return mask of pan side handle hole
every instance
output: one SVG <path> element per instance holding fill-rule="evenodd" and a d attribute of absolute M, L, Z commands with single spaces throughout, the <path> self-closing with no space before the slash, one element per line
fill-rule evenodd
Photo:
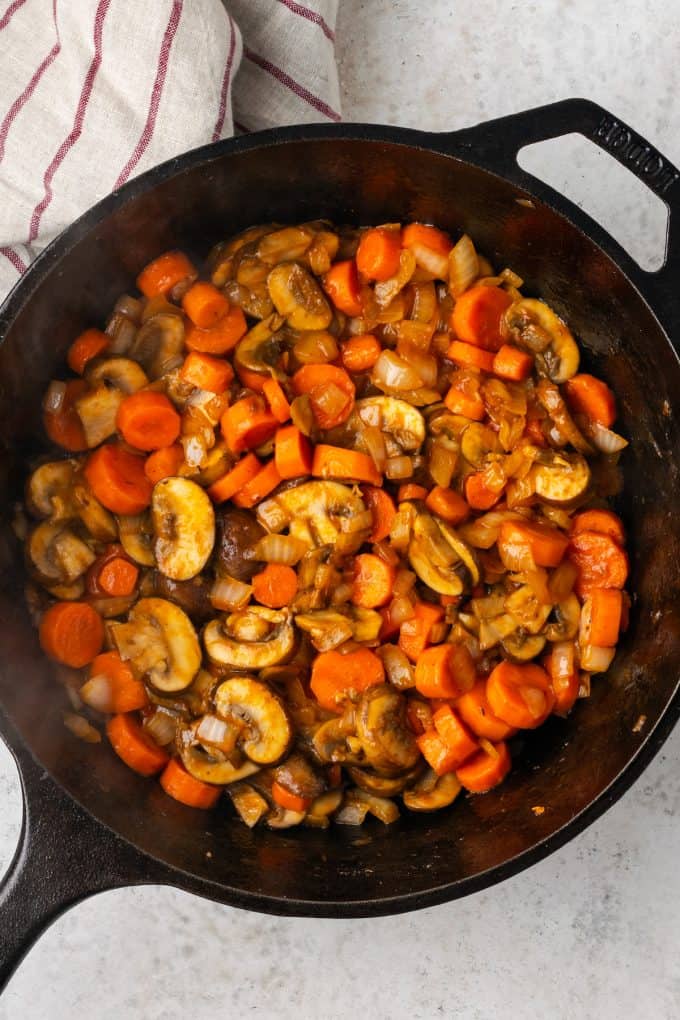
<path fill-rule="evenodd" d="M 2 808 L 0 812 L 0 882 L 5 875 L 14 856 L 19 840 L 23 812 L 18 770 L 11 753 L 0 738 L 0 804 Z"/>
<path fill-rule="evenodd" d="M 580 134 L 573 133 L 525 146 L 518 154 L 518 164 L 525 170 L 560 192 L 600 223 L 645 271 L 656 271 L 664 265 L 668 216 L 667 206 L 644 183 L 600 148 Z"/>

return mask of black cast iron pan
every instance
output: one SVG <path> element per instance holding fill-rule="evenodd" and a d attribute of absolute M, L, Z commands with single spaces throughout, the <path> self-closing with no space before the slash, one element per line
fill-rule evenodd
<path fill-rule="evenodd" d="M 680 344 L 680 175 L 657 151 L 602 109 L 585 100 L 569 100 L 447 135 L 353 124 L 295 127 L 209 145 L 175 159 L 135 180 L 88 212 L 44 251 L 0 310 L 0 730 L 16 758 L 23 782 L 24 818 L 19 848 L 0 893 L 0 986 L 32 942 L 60 912 L 97 891 L 130 884 L 165 883 L 232 905 L 280 914 L 345 917 L 388 914 L 449 900 L 490 885 L 536 862 L 590 824 L 632 783 L 659 748 L 680 714 L 680 514 L 678 409 L 680 369 L 674 346 Z M 608 380 L 618 397 L 621 430 L 632 439 L 625 463 L 625 496 L 620 507 L 631 538 L 633 621 L 612 669 L 565 721 L 555 719 L 527 740 L 509 780 L 496 792 L 458 803 L 453 810 L 428 817 L 405 817 L 392 828 L 250 831 L 224 809 L 207 815 L 184 808 L 124 767 L 104 744 L 93 748 L 74 739 L 62 726 L 63 692 L 55 682 L 23 607 L 21 554 L 9 528 L 12 503 L 20 494 L 27 456 L 38 442 L 40 397 L 75 333 L 102 317 L 148 259 L 173 246 L 204 254 L 213 242 L 262 220 L 292 222 L 319 217 L 359 223 L 417 219 L 468 232 L 495 265 L 510 265 L 527 280 L 527 291 L 542 296 L 567 318 L 584 345 L 586 365 Z M 572 132 L 583 133 L 639 176 L 670 208 L 667 260 L 661 271 L 648 275 L 593 221 L 558 194 L 520 170 L 515 157 L 523 145 Z M 529 809 L 536 804 L 547 807 L 539 818 Z"/>

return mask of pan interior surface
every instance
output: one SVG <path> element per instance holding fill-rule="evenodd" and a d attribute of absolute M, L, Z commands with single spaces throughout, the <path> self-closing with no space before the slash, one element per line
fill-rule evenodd
<path fill-rule="evenodd" d="M 338 138 L 304 140 L 226 151 L 200 161 L 184 160 L 111 203 L 109 213 L 86 216 L 43 262 L 42 276 L 23 289 L 24 298 L 0 348 L 0 487 L 2 512 L 0 538 L 0 701 L 23 740 L 43 767 L 94 816 L 149 855 L 205 884 L 207 893 L 229 900 L 253 898 L 253 905 L 286 913 L 288 903 L 309 904 L 309 912 L 352 913 L 350 904 L 392 902 L 395 909 L 452 897 L 486 881 L 481 875 L 523 855 L 529 864 L 537 847 L 591 805 L 631 761 L 655 727 L 676 691 L 680 664 L 680 478 L 680 443 L 671 412 L 680 391 L 680 370 L 668 339 L 639 293 L 610 258 L 564 217 L 492 174 L 449 156 L 398 143 Z M 249 830 L 224 807 L 209 814 L 183 808 L 165 796 L 156 782 L 140 779 L 117 760 L 105 742 L 95 747 L 76 740 L 62 724 L 65 696 L 41 650 L 23 603 L 24 566 L 10 525 L 14 501 L 20 498 L 28 458 L 40 448 L 40 403 L 49 378 L 63 371 L 64 354 L 72 338 L 88 325 L 100 325 L 119 294 L 130 291 L 139 268 L 160 252 L 177 246 L 200 258 L 214 243 L 256 222 L 294 222 L 321 217 L 356 224 L 416 220 L 432 222 L 457 234 L 464 229 L 496 267 L 510 266 L 525 279 L 526 292 L 543 297 L 567 320 L 583 346 L 585 367 L 607 380 L 616 393 L 620 414 L 617 428 L 632 441 L 623 458 L 624 492 L 618 507 L 628 530 L 632 569 L 628 588 L 634 595 L 631 623 L 610 673 L 593 679 L 591 698 L 578 702 L 568 721 L 555 719 L 525 739 L 509 779 L 495 792 L 457 802 L 453 809 L 419 817 L 404 811 L 397 825 L 280 832 Z"/>

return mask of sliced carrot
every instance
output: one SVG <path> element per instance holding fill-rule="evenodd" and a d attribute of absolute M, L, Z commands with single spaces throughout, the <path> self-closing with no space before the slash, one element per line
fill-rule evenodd
<path fill-rule="evenodd" d="M 277 470 L 282 479 L 290 479 L 304 476 L 310 474 L 312 470 L 313 457 L 311 444 L 305 435 L 293 424 L 277 430 L 275 438 L 274 456 Z"/>
<path fill-rule="evenodd" d="M 233 496 L 232 500 L 235 505 L 242 508 L 252 508 L 277 487 L 282 480 L 276 468 L 275 461 L 272 459 L 262 467 L 258 473 L 249 481 Z"/>
<path fill-rule="evenodd" d="M 186 770 L 181 762 L 173 758 L 167 764 L 160 777 L 160 784 L 166 794 L 186 806 L 199 809 L 208 810 L 215 806 L 222 791 L 221 787 L 208 784 L 197 779 Z"/>
<path fill-rule="evenodd" d="M 258 446 L 270 439 L 276 433 L 279 423 L 273 414 L 265 408 L 264 400 L 258 396 L 248 396 L 229 406 L 222 416 L 220 422 L 223 435 L 229 449 L 235 454 Z"/>
<path fill-rule="evenodd" d="M 513 728 L 493 714 L 486 695 L 486 681 L 482 679 L 477 681 L 471 689 L 458 698 L 455 704 L 456 710 L 464 721 L 476 736 L 493 741 L 505 740 L 516 732 Z"/>
<path fill-rule="evenodd" d="M 122 597 L 132 594 L 136 587 L 139 575 L 139 570 L 137 566 L 124 556 L 115 556 L 108 559 L 102 566 L 98 573 L 97 582 L 100 589 L 103 593 L 112 597 Z"/>
<path fill-rule="evenodd" d="M 343 654 L 335 650 L 318 654 L 313 662 L 310 688 L 321 707 L 336 713 L 342 712 L 342 701 L 352 693 L 359 693 L 368 688 L 384 681 L 384 668 L 381 659 L 367 648 L 360 648 L 355 651 Z"/>
<path fill-rule="evenodd" d="M 85 476 L 96 498 L 108 509 L 117 514 L 140 514 L 149 504 L 151 499 L 152 485 L 144 472 L 145 458 L 136 456 L 117 444 L 109 444 L 96 449 L 87 459 L 84 470 Z"/>
<path fill-rule="evenodd" d="M 348 372 L 357 373 L 369 371 L 379 358 L 382 348 L 377 338 L 371 334 L 363 334 L 355 336 L 341 344 L 341 358 L 343 366 Z"/>
<path fill-rule="evenodd" d="M 623 588 L 628 575 L 628 559 L 624 550 L 608 535 L 590 531 L 583 531 L 571 536 L 568 555 L 579 571 L 575 586 L 576 594 L 583 597 L 596 588 Z"/>
<path fill-rule="evenodd" d="M 272 377 L 267 373 L 259 373 L 245 368 L 239 364 L 235 364 L 235 368 L 237 376 L 244 387 L 252 390 L 257 393 L 263 393 L 263 386 L 267 379 Z"/>
<path fill-rule="evenodd" d="M 456 301 L 451 317 L 451 326 L 456 337 L 460 340 L 496 352 L 503 344 L 502 321 L 504 313 L 512 302 L 510 295 L 503 289 L 491 286 L 476 285 L 463 293 Z"/>
<path fill-rule="evenodd" d="M 357 606 L 368 609 L 374 609 L 385 605 L 391 597 L 396 573 L 395 568 L 380 557 L 371 553 L 364 553 L 355 557 L 352 579 L 352 587 L 351 600 Z"/>
<path fill-rule="evenodd" d="M 534 360 L 531 355 L 511 345 L 503 344 L 495 354 L 493 360 L 493 373 L 501 378 L 513 381 L 523 381 L 530 376 L 534 366 Z"/>
<path fill-rule="evenodd" d="M 357 270 L 355 261 L 353 259 L 334 263 L 323 278 L 323 288 L 337 309 L 351 317 L 356 317 L 362 314 L 361 294 Z"/>
<path fill-rule="evenodd" d="M 419 693 L 428 698 L 456 698 L 472 687 L 476 679 L 474 663 L 466 646 L 446 643 L 426 648 L 418 657 L 415 670 L 415 686 Z"/>
<path fill-rule="evenodd" d="M 623 604 L 623 596 L 620 590 L 613 588 L 593 588 L 589 592 L 581 611 L 580 641 L 584 645 L 611 647 L 616 645 L 621 627 Z"/>
<path fill-rule="evenodd" d="M 253 576 L 252 582 L 254 598 L 263 605 L 273 609 L 281 608 L 290 604 L 295 596 L 298 586 L 298 579 L 295 570 L 290 566 L 270 563 L 259 573 Z"/>
<path fill-rule="evenodd" d="M 397 498 L 398 503 L 417 500 L 425 500 L 428 494 L 428 490 L 423 486 L 412 483 L 406 483 L 399 486 Z"/>
<path fill-rule="evenodd" d="M 436 485 L 428 494 L 425 503 L 430 511 L 449 523 L 456 525 L 466 520 L 470 513 L 470 508 L 461 495 L 451 489 Z"/>
<path fill-rule="evenodd" d="M 459 340 L 454 340 L 450 345 L 447 352 L 447 358 L 462 366 L 475 368 L 488 372 L 493 372 L 494 368 L 494 355 L 491 351 L 470 343 L 463 342 Z"/>
<path fill-rule="evenodd" d="M 71 602 L 58 602 L 49 607 L 40 619 L 39 636 L 41 646 L 48 656 L 65 665 L 75 668 L 80 668 L 88 664 L 101 650 L 104 640 L 104 627 L 101 616 L 89 605 L 83 602 L 69 601 Z"/>
<path fill-rule="evenodd" d="M 543 723 L 551 711 L 554 703 L 554 696 L 548 675 L 541 667 L 534 664 L 517 665 L 504 660 L 489 675 L 486 686 L 486 695 L 490 706 L 494 714 L 509 725 L 518 728 L 533 729 Z"/>
<path fill-rule="evenodd" d="M 480 382 L 478 373 L 470 371 L 458 371 L 453 378 L 451 386 L 444 398 L 445 405 L 453 414 L 459 414 L 476 421 L 480 421 L 484 419 L 486 412 L 485 406 L 480 393 Z"/>
<path fill-rule="evenodd" d="M 452 247 L 452 243 L 448 235 L 439 229 L 429 225 L 420 223 L 411 223 L 402 230 L 401 239 L 403 247 L 408 248 L 415 244 L 423 246 L 442 255 L 448 255 Z"/>
<path fill-rule="evenodd" d="M 195 278 L 197 274 L 194 267 L 185 254 L 179 251 L 170 251 L 160 256 L 148 264 L 139 274 L 136 281 L 139 289 L 147 298 L 152 298 L 158 295 L 167 295 L 172 288 L 177 284 L 188 278 Z"/>
<path fill-rule="evenodd" d="M 209 329 L 216 325 L 229 311 L 230 304 L 226 296 L 211 283 L 203 281 L 197 281 L 187 290 L 182 299 L 182 307 L 193 324 L 201 329 Z"/>
<path fill-rule="evenodd" d="M 296 372 L 292 379 L 292 385 L 296 395 L 308 394 L 316 422 L 321 429 L 329 429 L 337 427 L 346 421 L 354 407 L 355 386 L 347 372 L 337 366 L 326 364 L 312 364 L 304 366 Z M 329 409 L 326 400 L 332 388 L 338 399 L 338 404 Z"/>
<path fill-rule="evenodd" d="M 290 405 L 280 384 L 275 378 L 268 378 L 263 384 L 263 392 L 268 403 L 272 413 L 280 423 L 284 423 L 290 419 L 291 415 L 291 410 Z"/>
<path fill-rule="evenodd" d="M 252 452 L 244 457 L 229 471 L 210 486 L 207 491 L 213 502 L 220 503 L 230 499 L 257 476 L 261 470 L 262 464 Z"/>
<path fill-rule="evenodd" d="M 362 482 L 377 486 L 381 486 L 382 478 L 375 466 L 373 459 L 368 455 L 360 452 L 323 444 L 319 444 L 315 447 L 313 459 L 312 474 L 316 477 Z"/>
<path fill-rule="evenodd" d="M 211 355 L 192 350 L 187 356 L 180 371 L 180 376 L 183 381 L 200 389 L 217 394 L 224 393 L 234 378 L 234 372 L 229 362 Z"/>
<path fill-rule="evenodd" d="M 298 812 L 303 812 L 307 810 L 312 803 L 311 799 L 301 797 L 289 791 L 277 781 L 273 781 L 271 789 L 272 799 L 281 807 L 287 810 Z"/>
<path fill-rule="evenodd" d="M 150 776 L 160 771 L 169 760 L 168 754 L 154 742 L 152 738 L 143 728 L 133 714 L 120 713 L 113 716 L 106 724 L 107 735 L 114 751 L 130 768 L 144 776 Z"/>
<path fill-rule="evenodd" d="M 154 484 L 167 477 L 175 476 L 184 462 L 184 450 L 180 443 L 175 443 L 169 446 L 162 447 L 152 452 L 146 459 L 144 467 L 145 476 Z"/>
<path fill-rule="evenodd" d="M 433 721 L 438 734 L 449 750 L 455 757 L 457 763 L 454 767 L 459 767 L 479 749 L 479 744 L 461 719 L 459 714 L 446 703 L 436 710 L 433 715 Z"/>
<path fill-rule="evenodd" d="M 568 536 L 551 526 L 527 520 L 509 520 L 502 523 L 498 537 L 498 548 L 501 558 L 505 563 L 504 552 L 508 549 L 512 554 L 525 549 L 529 551 L 536 566 L 547 567 L 557 567 L 562 560 L 569 544 Z"/>
<path fill-rule="evenodd" d="M 484 793 L 501 783 L 511 769 L 511 759 L 507 746 L 503 741 L 494 745 L 494 754 L 490 754 L 485 748 L 481 750 L 456 771 L 456 776 L 463 787 L 471 793 Z"/>
<path fill-rule="evenodd" d="M 401 235 L 399 230 L 376 227 L 368 230 L 362 234 L 356 254 L 356 262 L 359 273 L 368 281 L 384 281 L 395 275 L 399 268 L 401 247 Z"/>
<path fill-rule="evenodd" d="M 116 426 L 127 443 L 140 450 L 149 451 L 172 445 L 179 436 L 181 425 L 181 419 L 168 397 L 162 393 L 146 390 L 140 390 L 125 397 L 119 407 L 116 419 Z"/>
<path fill-rule="evenodd" d="M 382 489 L 371 485 L 363 485 L 361 489 L 363 498 L 373 517 L 373 528 L 368 538 L 369 542 L 374 543 L 379 542 L 388 537 L 396 514 L 396 509 L 392 497 Z"/>
<path fill-rule="evenodd" d="M 110 343 L 110 337 L 99 329 L 91 328 L 81 333 L 73 342 L 67 354 L 67 362 L 70 368 L 78 375 L 82 375 L 88 363 L 106 350 Z"/>
<path fill-rule="evenodd" d="M 416 662 L 429 643 L 430 632 L 433 626 L 444 618 L 444 611 L 441 606 L 423 602 L 417 602 L 414 607 L 414 617 L 401 624 L 398 645 L 411 661 Z"/>
<path fill-rule="evenodd" d="M 453 772 L 459 763 L 456 751 L 448 747 L 436 729 L 426 730 L 415 738 L 418 748 L 430 767 L 440 776 Z"/>
<path fill-rule="evenodd" d="M 562 668 L 554 650 L 542 658 L 542 664 L 550 677 L 555 700 L 553 710 L 556 715 L 566 716 L 577 700 L 580 687 L 580 680 L 579 673 L 575 665 L 575 653 L 573 645 L 570 645 L 570 654 L 566 662 L 567 669 Z"/>
<path fill-rule="evenodd" d="M 185 337 L 185 344 L 188 350 L 216 355 L 224 355 L 234 348 L 247 331 L 247 323 L 243 312 L 240 307 L 232 305 L 226 315 L 209 329 L 201 329 L 192 325 L 187 331 Z"/>
<path fill-rule="evenodd" d="M 85 394 L 88 389 L 87 383 L 80 378 L 66 382 L 66 391 L 59 411 L 45 411 L 43 419 L 45 430 L 50 440 L 70 452 L 82 452 L 88 448 L 81 420 L 77 413 L 75 405 L 76 400 Z"/>
<path fill-rule="evenodd" d="M 618 544 L 623 546 L 625 542 L 625 531 L 621 520 L 613 511 L 594 509 L 584 511 L 577 514 L 573 518 L 571 531 L 572 535 L 587 531 L 608 535 Z"/>
<path fill-rule="evenodd" d="M 567 400 L 572 410 L 576 413 L 584 415 L 594 422 L 608 428 L 613 424 L 616 418 L 616 407 L 614 395 L 609 387 L 601 380 L 589 374 L 578 374 L 569 379 L 564 385 Z"/>
<path fill-rule="evenodd" d="M 490 489 L 487 485 L 485 479 L 484 472 L 474 472 L 466 477 L 464 485 L 465 498 L 470 507 L 479 510 L 487 510 L 494 506 L 500 499 L 501 493 Z"/>
<path fill-rule="evenodd" d="M 121 659 L 120 655 L 114 651 L 108 651 L 97 655 L 90 663 L 89 678 L 103 676 L 108 680 L 110 687 L 110 706 L 105 710 L 117 714 L 135 711 L 146 707 L 150 703 L 143 683 L 135 677 L 129 665 Z"/>

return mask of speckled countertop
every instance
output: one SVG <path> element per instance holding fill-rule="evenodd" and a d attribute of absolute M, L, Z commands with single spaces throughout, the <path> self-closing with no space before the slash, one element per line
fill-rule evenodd
<path fill-rule="evenodd" d="M 500 886 L 458 902 L 399 917 L 352 921 L 273 918 L 237 911 L 164 888 L 123 889 L 89 900 L 60 919 L 31 951 L 0 1001 L 0 1020 L 68 1020 L 78 1015 L 104 1020 L 177 1020 L 250 1015 L 277 1020 L 363 1016 L 372 1020 L 429 1020 L 440 1016 L 476 1020 L 508 1016 L 518 1020 L 678 1020 L 680 1006 L 680 729 L 630 792 L 596 824 L 549 859 Z M 582 95 L 596 100 L 644 134 L 676 163 L 680 163 L 680 123 L 678 118 L 680 6 L 665 0 L 488 0 L 481 7 L 453 0 L 341 0 L 338 41 L 345 118 L 448 130 L 559 98 Z M 525 163 L 587 206 L 645 265 L 659 264 L 666 212 L 626 174 L 573 139 L 525 156 Z M 16 771 L 0 744 L 0 868 L 6 866 L 16 845 L 20 816 Z"/>

